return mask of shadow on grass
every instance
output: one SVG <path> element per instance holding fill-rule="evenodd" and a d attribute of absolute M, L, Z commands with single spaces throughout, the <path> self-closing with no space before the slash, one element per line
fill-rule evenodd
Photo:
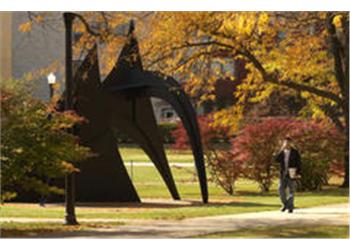
<path fill-rule="evenodd" d="M 317 238 L 349 238 L 349 230 L 348 226 L 322 225 L 318 225 L 317 227 L 304 225 L 305 226 L 295 225 L 287 225 L 283 227 L 262 227 L 242 229 L 234 231 L 196 236 L 195 238 L 244 238 L 248 239 L 271 238 L 310 238 L 308 239 Z"/>
<path fill-rule="evenodd" d="M 316 226 L 285 225 L 285 227 L 266 227 L 248 228 L 236 230 L 236 231 L 211 234 L 206 234 L 195 236 L 193 238 L 246 238 L 250 239 L 269 238 L 349 238 L 349 230 L 348 226 Z M 172 236 L 166 233 L 166 230 L 153 230 L 147 227 L 147 230 L 134 231 L 126 229 L 127 230 L 87 230 L 65 231 L 38 231 L 34 230 L 30 232 L 19 232 L 15 230 L 4 230 L 3 233 L 2 238 L 57 238 L 83 237 L 100 238 L 100 239 L 107 238 L 169 238 Z"/>
<path fill-rule="evenodd" d="M 341 188 L 337 186 L 326 186 L 321 190 L 309 191 L 297 190 L 297 195 L 300 196 L 337 196 L 335 197 L 344 196 L 348 196 L 349 194 L 349 189 L 347 188 Z M 238 191 L 237 190 L 236 195 L 242 196 L 246 196 L 257 197 L 257 196 L 262 197 L 269 197 L 278 196 L 278 191 L 274 189 L 266 193 L 250 191 Z"/>
<path fill-rule="evenodd" d="M 349 194 L 349 189 L 347 189 L 336 187 L 328 187 L 323 190 L 316 191 L 310 192 L 298 192 L 303 196 L 333 196 L 337 197 L 342 196 L 348 196 Z"/>
<path fill-rule="evenodd" d="M 267 193 L 262 193 L 250 191 L 238 191 L 237 190 L 236 195 L 240 196 L 244 196 L 259 197 L 272 197 L 276 196 L 277 198 L 278 194 L 276 190 L 272 190 L 274 191 L 271 191 Z"/>
<path fill-rule="evenodd" d="M 251 207 L 280 207 L 276 204 L 260 203 L 256 202 L 236 201 L 216 201 L 205 204 L 199 201 L 186 200 L 181 203 L 177 203 L 176 201 L 172 202 L 146 202 L 142 203 L 132 202 L 124 202 L 102 203 L 78 203 L 77 206 L 83 208 L 83 207 L 90 208 L 98 207 L 99 208 L 121 208 L 125 207 L 130 208 L 153 208 L 157 209 L 172 208 L 179 208 L 202 207 L 214 207 L 218 206 Z"/>
<path fill-rule="evenodd" d="M 280 207 L 280 205 L 276 204 L 263 203 L 253 202 L 244 202 L 236 201 L 232 201 L 230 202 L 212 202 L 208 204 L 205 204 L 205 206 L 224 206 L 241 207 L 247 207 L 245 208 L 252 207 Z"/>
<path fill-rule="evenodd" d="M 68 231 L 70 232 L 65 231 L 47 232 L 43 231 L 19 232 L 15 230 L 3 230 L 1 238 L 15 238 L 19 239 L 32 238 L 47 238 L 51 239 L 60 238 L 83 237 L 99 238 L 100 239 L 109 238 L 113 237 L 114 238 L 119 238 L 117 237 L 124 238 L 170 238 L 164 236 L 164 232 L 160 232 L 155 230 L 142 231 L 142 237 L 140 237 L 140 232 L 124 231 L 104 231 L 90 230 Z"/>

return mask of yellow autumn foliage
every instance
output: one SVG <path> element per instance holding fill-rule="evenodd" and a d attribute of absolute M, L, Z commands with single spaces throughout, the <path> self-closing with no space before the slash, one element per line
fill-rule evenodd
<path fill-rule="evenodd" d="M 220 119 L 225 123 L 242 118 L 242 113 L 237 111 L 250 102 L 262 102 L 269 97 L 272 92 L 287 89 L 277 82 L 289 81 L 313 87 L 337 96 L 341 95 L 334 73 L 334 59 L 330 53 L 329 42 L 329 36 L 326 23 L 330 13 L 324 12 L 105 12 L 105 17 L 99 12 L 83 12 L 82 14 L 88 23 L 96 23 L 93 28 L 98 27 L 97 31 L 103 34 L 98 38 L 86 32 L 82 22 L 77 21 L 74 27 L 75 31 L 84 32 L 82 37 L 77 42 L 74 51 L 76 55 L 85 54 L 80 51 L 90 48 L 96 40 L 104 44 L 98 48 L 102 66 L 101 73 L 106 75 L 113 66 L 121 48 L 124 43 L 129 21 L 133 19 L 136 23 L 135 33 L 138 37 L 144 68 L 148 70 L 156 70 L 175 77 L 182 83 L 186 92 L 199 102 L 213 99 L 213 93 L 216 81 L 225 78 L 237 79 L 236 72 L 225 70 L 232 61 L 243 60 L 248 74 L 239 86 L 234 94 L 238 100 L 236 104 L 235 112 L 220 112 Z M 318 97 L 309 92 L 302 91 L 301 95 L 308 100 L 308 112 L 323 113 L 315 107 L 325 104 L 331 104 L 334 100 Z M 332 23 L 340 33 L 343 18 L 348 18 L 348 13 L 334 13 Z M 276 83 L 267 82 L 258 66 L 263 67 L 266 73 L 275 77 Z M 20 29 L 27 32 L 31 29 L 31 22 L 21 24 Z M 107 16 L 108 24 L 104 21 Z M 259 63 L 254 62 L 252 58 Z"/>
<path fill-rule="evenodd" d="M 27 33 L 31 31 L 32 29 L 32 25 L 33 25 L 31 21 L 27 21 L 29 22 L 26 22 L 20 25 L 18 29 L 19 29 L 20 32 Z"/>

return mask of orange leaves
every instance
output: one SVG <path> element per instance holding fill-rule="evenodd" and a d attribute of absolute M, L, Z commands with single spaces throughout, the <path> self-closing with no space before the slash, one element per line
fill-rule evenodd
<path fill-rule="evenodd" d="M 340 88 L 335 84 L 334 69 L 334 62 L 330 55 L 325 24 L 326 13 L 316 12 L 169 12 L 156 12 L 150 13 L 130 12 L 126 13 L 115 12 L 107 14 L 109 21 L 109 28 L 120 33 L 104 40 L 104 46 L 99 47 L 100 60 L 103 64 L 102 74 L 106 74 L 114 64 L 124 39 L 123 32 L 127 30 L 130 18 L 136 20 L 136 30 L 145 69 L 150 70 L 158 70 L 165 74 L 173 76 L 184 85 L 184 89 L 199 102 L 215 99 L 212 93 L 216 81 L 223 79 L 231 79 L 231 81 L 240 81 L 240 86 L 234 95 L 238 98 L 237 106 L 244 106 L 248 102 L 260 102 L 266 99 L 274 89 L 281 87 L 277 84 L 273 85 L 267 85 L 256 65 L 251 62 L 248 56 L 236 52 L 246 50 L 258 60 L 268 74 L 273 75 L 279 81 L 291 80 L 298 83 L 315 87 L 338 94 Z M 224 70 L 239 58 L 246 61 L 246 68 L 238 71 L 247 71 L 245 79 L 235 78 L 236 71 Z M 96 24 L 96 28 L 106 29 L 106 26 L 100 12 L 84 12 L 84 16 L 88 22 Z M 76 55 L 85 47 L 89 47 L 96 39 L 85 34 L 77 44 Z M 310 102 L 317 104 L 324 100 L 302 93 Z M 341 14 L 337 13 L 334 19 L 334 24 L 337 28 L 342 22 Z M 22 30 L 29 30 L 31 24 L 22 24 Z M 80 31 L 84 29 L 81 23 L 77 22 L 76 29 Z M 224 114 L 229 116 L 229 112 Z"/>
<path fill-rule="evenodd" d="M 217 126 L 222 126 L 229 127 L 229 134 L 232 134 L 238 131 L 240 122 L 242 120 L 243 116 L 244 107 L 242 106 L 231 106 L 231 107 L 218 111 L 213 114 L 213 120 L 212 124 L 214 127 Z"/>
<path fill-rule="evenodd" d="M 75 166 L 71 163 L 64 161 L 63 162 L 62 160 L 61 165 L 65 172 L 71 173 L 72 172 L 79 172 L 79 169 L 75 168 Z"/>
<path fill-rule="evenodd" d="M 20 25 L 19 28 L 18 28 L 20 32 L 27 33 L 31 31 L 32 29 L 33 24 L 31 23 L 33 22 L 30 21 L 26 22 Z"/>
<path fill-rule="evenodd" d="M 82 117 L 78 116 L 75 112 L 71 111 L 59 112 L 55 112 L 53 109 L 52 111 L 53 112 L 52 114 L 55 119 L 52 120 L 52 129 L 55 130 L 59 130 L 68 129 L 73 127 L 73 125 L 85 122 L 88 122 Z"/>
<path fill-rule="evenodd" d="M 40 24 L 44 22 L 44 16 L 42 15 L 36 15 L 34 18 L 35 22 L 39 23 Z"/>
<path fill-rule="evenodd" d="M 342 15 L 337 15 L 333 18 L 333 22 L 332 22 L 335 26 L 336 28 L 340 28 L 342 24 L 341 25 L 342 19 Z"/>
<path fill-rule="evenodd" d="M 27 33 L 32 31 L 33 25 L 34 24 L 38 24 L 40 25 L 44 23 L 44 15 L 38 14 L 34 14 L 33 12 L 29 12 L 28 15 L 29 20 L 28 21 L 23 23 L 19 25 L 18 29 L 20 32 Z"/>

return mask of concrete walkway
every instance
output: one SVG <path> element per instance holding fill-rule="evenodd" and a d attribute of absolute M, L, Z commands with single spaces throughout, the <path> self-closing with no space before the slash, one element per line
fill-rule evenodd
<path fill-rule="evenodd" d="M 300 225 L 349 225 L 350 212 L 348 203 L 301 209 L 296 209 L 293 214 L 283 213 L 279 211 L 275 211 L 228 215 L 195 218 L 176 221 L 134 220 L 110 220 L 100 219 L 96 220 L 90 219 L 80 219 L 81 222 L 113 222 L 121 221 L 129 223 L 127 225 L 117 226 L 110 228 L 101 228 L 75 232 L 71 232 L 55 234 L 40 235 L 43 237 L 92 238 L 183 238 L 208 234 L 215 233 L 232 231 L 247 228 L 252 228 L 260 226 L 265 226 Z M 29 222 L 29 219 L 13 218 L 1 218 L 1 221 L 8 221 Z M 49 222 L 54 220 L 45 220 Z"/>

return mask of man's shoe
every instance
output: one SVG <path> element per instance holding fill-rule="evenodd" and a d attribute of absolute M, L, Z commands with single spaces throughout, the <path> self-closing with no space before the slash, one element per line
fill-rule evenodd
<path fill-rule="evenodd" d="M 293 213 L 293 209 L 289 209 L 288 212 L 289 213 Z"/>
<path fill-rule="evenodd" d="M 280 211 L 283 212 L 287 210 L 287 207 L 283 206 Z"/>

